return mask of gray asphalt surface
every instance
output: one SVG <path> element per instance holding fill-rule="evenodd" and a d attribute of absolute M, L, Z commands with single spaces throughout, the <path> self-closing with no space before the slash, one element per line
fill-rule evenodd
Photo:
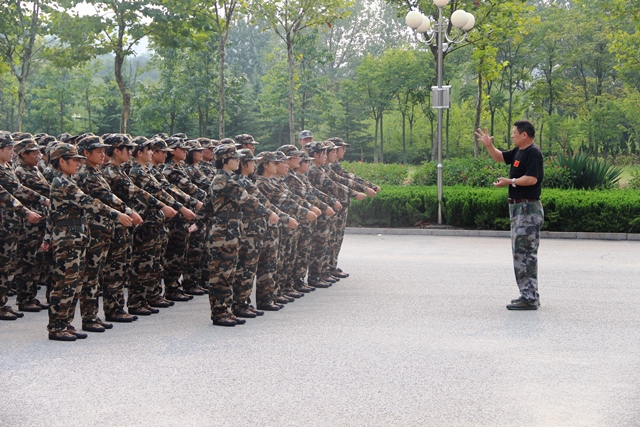
<path fill-rule="evenodd" d="M 339 264 L 352 275 L 329 289 L 321 289 L 275 312 L 233 328 L 214 327 L 209 320 L 208 298 L 202 296 L 131 324 L 116 324 L 112 330 L 72 343 L 47 341 L 45 312 L 30 314 L 15 322 L 0 322 L 0 426 L 347 426 L 636 426 L 640 424 L 640 322 L 638 272 L 639 241 L 542 240 L 540 255 L 541 310 L 530 312 L 509 312 L 504 307 L 517 293 L 510 261 L 510 240 L 502 238 L 429 236 L 347 235 Z"/>

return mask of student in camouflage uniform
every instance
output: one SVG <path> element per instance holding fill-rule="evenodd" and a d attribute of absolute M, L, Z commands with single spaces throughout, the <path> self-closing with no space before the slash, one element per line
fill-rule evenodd
<path fill-rule="evenodd" d="M 341 210 L 343 205 L 348 205 L 350 197 L 355 197 L 359 200 L 363 200 L 366 196 L 359 192 L 335 181 L 330 178 L 324 166 L 327 160 L 327 147 L 321 142 L 313 141 L 305 146 L 308 154 L 313 157 L 308 176 L 309 180 L 314 187 L 336 199 L 339 200 L 340 208 L 337 212 Z M 314 286 L 318 284 L 323 285 L 334 283 L 335 279 L 330 276 L 330 248 L 328 244 L 331 240 L 334 224 L 333 218 L 329 218 L 325 221 L 319 222 L 317 230 L 313 237 L 312 246 L 316 248 L 322 248 L 312 258 L 309 268 L 309 285 Z"/>
<path fill-rule="evenodd" d="M 187 254 L 185 267 L 183 271 L 183 281 L 182 285 L 186 294 L 191 295 L 202 295 L 206 293 L 206 289 L 209 281 L 209 272 L 207 267 L 209 263 L 209 255 L 206 249 L 206 242 L 210 221 L 214 213 L 211 209 L 211 204 L 205 200 L 204 209 L 198 212 L 198 215 L 195 221 L 195 226 L 192 230 L 189 237 L 189 245 Z M 190 140 L 185 143 L 188 147 L 188 151 L 184 169 L 192 183 L 204 191 L 208 191 L 211 181 L 200 168 L 200 164 L 202 159 L 204 149 L 197 140 Z"/>
<path fill-rule="evenodd" d="M 281 152 L 272 154 L 260 153 L 263 160 L 259 167 L 256 182 L 258 187 L 268 200 L 282 211 L 297 219 L 305 219 L 309 221 L 317 220 L 317 215 L 311 210 L 312 206 L 291 193 L 280 181 L 280 177 L 288 172 L 287 157 Z M 280 228 L 278 239 L 278 252 L 276 264 L 276 301 L 281 304 L 293 302 L 295 298 L 300 298 L 303 294 L 287 287 L 285 264 L 285 259 L 292 256 L 294 235 L 292 229 L 284 229 Z M 302 202 L 302 205 L 297 202 Z"/>
<path fill-rule="evenodd" d="M 337 200 L 323 193 L 311 185 L 305 174 L 309 171 L 309 164 L 310 158 L 302 152 L 298 151 L 296 147 L 292 145 L 287 145 L 279 148 L 290 157 L 289 164 L 289 172 L 286 178 L 287 185 L 291 190 L 302 198 L 308 201 L 320 209 L 324 215 L 319 217 L 319 222 L 324 218 L 330 218 L 335 215 L 335 210 L 331 207 L 337 204 Z M 296 259 L 291 276 L 294 282 L 294 287 L 298 292 L 303 292 L 317 289 L 306 285 L 304 279 L 306 275 L 311 255 L 311 242 L 312 236 L 317 227 L 317 223 L 309 223 L 303 222 L 301 225 L 300 235 L 296 252 Z"/>
<path fill-rule="evenodd" d="M 172 301 L 188 301 L 194 297 L 187 295 L 181 287 L 179 280 L 184 271 L 189 240 L 189 228 L 191 224 L 181 215 L 177 215 L 173 220 L 168 222 L 169 234 L 169 239 L 164 259 L 165 298 Z M 168 153 L 168 159 L 163 168 L 163 173 L 167 181 L 192 197 L 204 202 L 207 193 L 192 183 L 186 171 L 184 162 L 188 153 L 188 147 L 185 143 L 185 139 L 180 136 L 185 134 L 176 134 L 166 140 L 167 144 L 173 151 Z"/>
<path fill-rule="evenodd" d="M 266 207 L 256 198 L 248 194 L 233 177 L 234 171 L 239 167 L 238 154 L 234 146 L 230 144 L 218 146 L 215 151 L 217 172 L 211 185 L 210 191 L 211 201 L 216 216 L 213 222 L 208 240 L 208 248 L 211 253 L 209 293 L 212 320 L 215 325 L 226 326 L 232 326 L 245 323 L 244 319 L 235 317 L 231 311 L 233 298 L 232 290 L 235 272 L 238 259 L 239 241 L 242 236 L 242 225 L 241 221 L 244 211 L 249 215 L 261 215 L 269 218 L 270 223 L 275 224 L 278 220 L 278 216 Z"/>
<path fill-rule="evenodd" d="M 540 297 L 538 292 L 537 267 L 537 256 L 540 238 L 540 232 L 544 219 L 544 211 L 540 199 L 544 174 L 542 153 L 534 143 L 535 129 L 533 123 L 524 120 L 514 122 L 511 137 L 515 147 L 508 151 L 500 151 L 493 146 L 493 137 L 489 135 L 487 130 L 478 129 L 475 134 L 494 160 L 511 165 L 509 178 L 499 177 L 494 184 L 497 187 L 508 187 L 513 262 L 516 281 L 521 295 L 505 307 L 510 310 L 537 310 L 540 305 Z"/>
<path fill-rule="evenodd" d="M 219 141 L 206 138 L 202 137 L 197 139 L 198 143 L 203 147 L 203 156 L 202 160 L 199 164 L 200 169 L 205 175 L 209 181 L 212 181 L 214 175 L 216 171 L 215 166 L 215 159 L 214 150 L 217 145 L 219 145 Z"/>
<path fill-rule="evenodd" d="M 75 307 L 82 284 L 85 260 L 85 251 L 88 241 L 85 212 L 108 216 L 125 226 L 131 226 L 133 222 L 129 216 L 109 207 L 82 192 L 70 177 L 78 172 L 81 159 L 85 157 L 79 155 L 75 146 L 65 143 L 59 143 L 50 155 L 51 164 L 57 171 L 51 185 L 51 212 L 47 222 L 48 233 L 43 244 L 45 250 L 53 249 L 55 264 L 55 282 L 51 291 L 48 330 L 50 340 L 71 341 L 86 338 L 86 334 L 76 331 L 71 324 L 74 317 Z"/>
<path fill-rule="evenodd" d="M 128 315 L 124 310 L 125 305 L 124 292 L 125 283 L 128 283 L 128 277 L 131 265 L 132 249 L 132 232 L 127 228 L 116 225 L 113 240 L 110 246 L 103 278 L 103 307 L 107 321 L 124 322 L 130 322 L 137 319 L 136 315 L 148 315 L 159 312 L 156 308 L 146 307 L 140 307 L 130 308 Z M 125 134 L 111 134 L 104 141 L 108 146 L 106 153 L 110 158 L 110 162 L 104 166 L 103 173 L 113 192 L 130 207 L 140 213 L 143 218 L 155 210 L 160 210 L 165 216 L 170 218 L 176 215 L 176 211 L 133 183 L 123 169 L 121 165 L 129 160 L 131 149 L 136 147 Z"/>
<path fill-rule="evenodd" d="M 18 263 L 15 278 L 17 293 L 17 302 L 19 311 L 38 312 L 43 309 L 47 309 L 48 305 L 40 302 L 36 297 L 39 283 L 43 274 L 49 271 L 43 252 L 40 247 L 46 228 L 46 221 L 43 220 L 35 224 L 24 222 L 24 232 L 20 234 L 18 242 Z M 15 146 L 14 151 L 16 156 L 15 165 L 15 173 L 22 184 L 44 197 L 49 197 L 50 185 L 39 170 L 37 166 L 40 156 L 39 147 L 33 139 L 23 139 Z M 33 203 L 27 207 L 45 216 L 47 211 L 38 203 Z"/>
<path fill-rule="evenodd" d="M 110 245 L 114 235 L 115 221 L 110 217 L 97 214 L 88 214 L 87 219 L 89 241 L 86 251 L 84 273 L 82 277 L 82 288 L 80 294 L 80 310 L 82 318 L 82 330 L 90 332 L 103 332 L 107 329 L 111 329 L 114 326 L 101 320 L 98 315 L 98 298 L 100 290 L 100 284 Z M 141 221 L 140 217 L 119 198 L 112 191 L 110 186 L 102 174 L 102 168 L 105 158 L 105 148 L 109 146 L 104 144 L 101 138 L 96 136 L 89 136 L 80 140 L 78 144 L 78 151 L 86 157 L 85 163 L 74 177 L 79 188 L 86 194 L 112 208 L 129 216 L 137 222 Z"/>
<path fill-rule="evenodd" d="M 249 149 L 253 155 L 255 153 L 256 144 L 257 145 L 261 144 L 254 140 L 253 136 L 248 134 L 241 134 L 236 136 L 235 137 L 235 144 L 237 149 Z"/>
<path fill-rule="evenodd" d="M 127 304 L 130 312 L 143 308 L 149 311 L 153 308 L 165 308 L 170 306 L 169 301 L 158 300 L 159 295 L 154 295 L 154 291 L 158 283 L 157 269 L 161 268 L 161 256 L 163 237 L 168 234 L 165 223 L 165 217 L 160 211 L 152 210 L 145 215 L 144 222 L 134 229 L 131 279 Z M 131 142 L 136 145 L 132 153 L 134 159 L 129 175 L 133 183 L 183 215 L 187 219 L 195 219 L 195 214 L 181 203 L 175 200 L 169 193 L 164 190 L 162 185 L 151 172 L 148 165 L 151 161 L 152 152 L 151 146 L 155 142 L 144 137 L 137 137 Z"/>
<path fill-rule="evenodd" d="M 0 131 L 0 186 L 24 205 L 18 205 L 13 209 L 1 209 L 0 214 L 0 220 L 2 227 L 2 238 L 0 250 L 0 317 L 6 320 L 13 320 L 12 317 L 23 317 L 22 313 L 14 312 L 10 306 L 6 306 L 8 296 L 14 279 L 17 263 L 18 235 L 23 232 L 23 217 L 27 217 L 30 223 L 35 224 L 33 219 L 41 217 L 37 212 L 33 212 L 24 206 L 34 206 L 39 203 L 42 211 L 49 203 L 49 199 L 22 185 L 17 177 L 11 164 L 15 142 L 9 133 Z M 8 207 L 13 203 L 5 198 Z"/>
<path fill-rule="evenodd" d="M 196 198 L 191 196 L 178 188 L 167 180 L 163 173 L 164 165 L 168 153 L 173 151 L 159 134 L 152 138 L 152 142 L 151 146 L 152 150 L 151 162 L 149 165 L 149 171 L 161 185 L 163 189 L 192 211 L 198 211 L 203 207 L 203 203 Z M 164 307 L 167 305 L 174 305 L 174 302 L 163 297 L 163 291 L 161 283 L 164 279 L 164 261 L 169 239 L 169 225 L 166 220 L 164 231 L 160 237 L 162 242 L 161 249 L 159 256 L 160 265 L 155 268 L 154 271 L 157 277 L 157 284 L 149 297 L 151 306 L 156 307 Z M 195 215 L 182 215 L 188 221 L 195 219 Z M 187 301 L 190 297 L 185 294 L 184 297 Z"/>

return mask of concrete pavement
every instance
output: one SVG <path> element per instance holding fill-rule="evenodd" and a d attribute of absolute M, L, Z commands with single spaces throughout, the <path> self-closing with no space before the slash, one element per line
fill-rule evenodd
<path fill-rule="evenodd" d="M 46 339 L 46 313 L 29 314 L 15 322 L 0 322 L 0 426 L 237 426 L 253 424 L 271 426 L 637 426 L 640 418 L 639 388 L 640 296 L 637 267 L 640 242 L 543 239 L 540 252 L 541 309 L 533 312 L 510 312 L 503 307 L 517 293 L 510 261 L 509 239 L 484 237 L 361 235 L 346 235 L 340 263 L 352 276 L 328 289 L 321 289 L 275 312 L 233 328 L 213 327 L 209 321 L 207 297 L 199 297 L 130 324 L 116 324 L 114 329 L 74 343 L 51 342 Z"/>

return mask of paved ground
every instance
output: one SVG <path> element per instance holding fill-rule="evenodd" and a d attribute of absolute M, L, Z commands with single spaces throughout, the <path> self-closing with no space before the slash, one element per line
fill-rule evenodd
<path fill-rule="evenodd" d="M 639 241 L 543 240 L 540 254 L 542 307 L 538 312 L 508 312 L 503 306 L 517 294 L 510 265 L 510 242 L 503 238 L 428 236 L 348 235 L 340 263 L 352 276 L 327 290 L 319 290 L 277 312 L 233 328 L 212 327 L 208 319 L 208 301 L 203 296 L 160 313 L 71 344 L 46 340 L 46 313 L 30 314 L 16 322 L 0 322 L 0 426 L 210 426 L 214 425 L 325 426 L 637 426 L 640 418 L 640 321 L 638 275 Z"/>

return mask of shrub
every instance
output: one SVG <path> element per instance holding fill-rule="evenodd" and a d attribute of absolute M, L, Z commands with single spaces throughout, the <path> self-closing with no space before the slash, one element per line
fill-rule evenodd
<path fill-rule="evenodd" d="M 559 168 L 565 168 L 569 170 L 573 188 L 580 189 L 603 189 L 614 188 L 617 184 L 622 173 L 622 168 L 606 164 L 593 159 L 582 153 L 577 153 L 573 155 L 566 155 L 555 157 L 550 164 L 559 166 Z"/>
<path fill-rule="evenodd" d="M 487 159 L 459 158 L 460 159 L 443 160 L 443 185 L 448 186 L 461 185 L 479 187 L 490 187 L 493 182 L 500 176 L 508 176 L 509 168 L 506 164 L 496 162 L 491 159 Z M 412 183 L 416 185 L 437 185 L 437 162 L 424 162 L 422 166 L 414 173 Z"/>
<path fill-rule="evenodd" d="M 372 182 L 378 185 L 403 185 L 408 178 L 409 166 L 397 164 L 366 163 L 354 162 L 343 162 L 340 164 L 347 170 L 362 178 Z"/>
<path fill-rule="evenodd" d="M 600 191 L 543 189 L 542 200 L 545 212 L 545 220 L 543 230 L 554 231 L 611 232 L 636 233 L 640 232 L 640 193 L 633 190 L 606 190 Z M 368 198 L 361 202 L 354 202 L 350 208 L 349 219 L 349 226 L 410 227 L 419 222 L 428 222 L 435 223 L 437 219 L 437 190 L 436 186 L 424 187 L 413 186 L 409 187 L 386 186 L 375 198 Z M 445 188 L 443 195 L 442 211 L 445 224 L 461 228 L 509 230 L 509 216 L 506 189 L 455 186 Z"/>

